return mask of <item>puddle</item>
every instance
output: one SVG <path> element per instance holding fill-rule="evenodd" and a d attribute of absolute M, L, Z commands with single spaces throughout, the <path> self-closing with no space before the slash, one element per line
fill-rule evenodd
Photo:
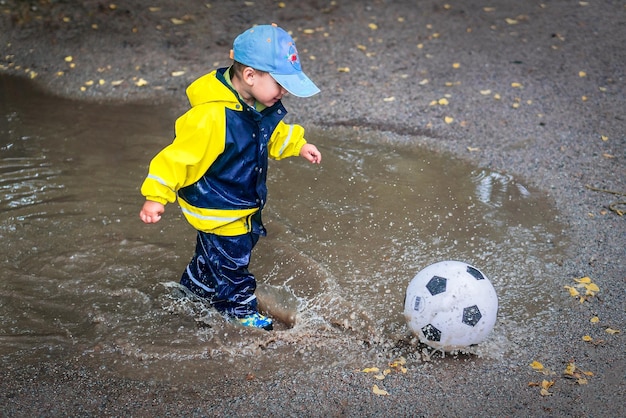
<path fill-rule="evenodd" d="M 463 162 L 417 148 L 407 140 L 385 133 L 346 128 L 309 129 L 308 137 L 324 154 L 322 166 L 312 166 L 299 159 L 270 163 L 269 204 L 263 215 L 270 235 L 256 247 L 251 268 L 260 282 L 294 295 L 297 312 L 293 328 L 281 327 L 275 332 L 242 329 L 226 323 L 200 300 L 186 297 L 176 283 L 195 246 L 195 233 L 184 221 L 176 205 L 169 205 L 164 219 L 154 227 L 142 224 L 137 216 L 142 202 L 139 189 L 151 157 L 171 140 L 175 116 L 166 107 L 96 105 L 51 97 L 38 92 L 23 80 L 0 76 L 0 234 L 3 244 L 0 286 L 0 356 L 6 364 L 32 364 L 42 359 L 75 358 L 87 367 L 134 378 L 169 381 L 204 379 L 208 373 L 265 373 L 278 370 L 368 366 L 379 357 L 412 356 L 422 349 L 409 334 L 402 315 L 404 292 L 411 278 L 426 265 L 446 259 L 462 260 L 477 266 L 490 278 L 499 296 L 499 319 L 489 340 L 477 348 L 481 357 L 503 359 L 515 349 L 516 342 L 543 331 L 540 325 L 560 302 L 543 289 L 550 283 L 565 247 L 556 211 L 545 196 L 505 174 L 482 170 Z"/>

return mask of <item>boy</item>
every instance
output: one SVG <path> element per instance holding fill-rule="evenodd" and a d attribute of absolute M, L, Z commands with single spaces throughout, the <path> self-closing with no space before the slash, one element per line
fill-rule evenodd
<path fill-rule="evenodd" d="M 164 210 L 164 205 L 178 200 L 186 219 L 198 232 L 195 253 L 179 282 L 201 297 L 207 298 L 216 309 L 227 317 L 236 319 L 240 324 L 269 330 L 273 328 L 272 319 L 259 314 L 255 295 L 256 281 L 248 269 L 251 252 L 260 236 L 267 235 L 261 219 L 261 211 L 266 203 L 268 156 L 277 159 L 300 155 L 311 163 L 320 164 L 321 153 L 304 139 L 304 129 L 298 125 L 288 125 L 281 121 L 287 113 L 280 100 L 287 92 L 299 97 L 310 97 L 320 91 L 302 71 L 294 41 L 287 32 L 273 24 L 253 27 L 235 38 L 232 52 L 233 66 L 216 70 L 195 80 L 186 90 L 192 108 L 176 121 L 174 141 L 153 158 L 141 191 L 146 200 L 140 213 L 141 220 L 148 224 L 158 222 Z"/>

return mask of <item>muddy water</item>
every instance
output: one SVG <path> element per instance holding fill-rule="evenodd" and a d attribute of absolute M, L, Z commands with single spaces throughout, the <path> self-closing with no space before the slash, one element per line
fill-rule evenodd
<path fill-rule="evenodd" d="M 195 233 L 184 221 L 176 205 L 169 205 L 164 219 L 158 225 L 144 226 L 137 217 L 142 200 L 138 190 L 151 157 L 170 141 L 175 114 L 165 107 L 93 105 L 51 97 L 36 91 L 24 81 L 0 76 L 0 237 L 2 241 L 0 280 L 0 354 L 3 365 L 31 364 L 42 360 L 69 359 L 104 372 L 144 379 L 184 381 L 228 374 L 263 376 L 264 372 L 325 367 L 363 367 L 381 358 L 402 355 L 418 360 L 421 348 L 407 331 L 402 314 L 404 291 L 410 279 L 427 264 L 446 259 L 464 260 L 477 266 L 492 280 L 500 299 L 499 319 L 489 340 L 476 349 L 480 356 L 500 360 L 516 349 L 516 341 L 542 331 L 541 324 L 558 303 L 545 289 L 564 247 L 561 227 L 555 220 L 558 214 L 543 195 L 506 175 L 477 168 L 412 146 L 411 141 L 383 133 L 357 129 L 311 129 L 308 136 L 325 154 L 321 168 L 296 159 L 271 163 L 269 205 L 264 217 L 270 234 L 256 247 L 252 267 L 265 291 L 281 300 L 292 300 L 296 325 L 280 325 L 272 332 L 243 329 L 227 323 L 201 301 L 189 296 L 176 283 L 195 246 Z"/>

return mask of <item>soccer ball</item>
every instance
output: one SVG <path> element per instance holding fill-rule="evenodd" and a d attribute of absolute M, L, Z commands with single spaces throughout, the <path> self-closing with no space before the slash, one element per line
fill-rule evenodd
<path fill-rule="evenodd" d="M 486 276 L 476 268 L 466 263 L 458 261 L 443 261 L 428 266 L 419 272 L 411 281 L 408 286 L 405 299 L 404 314 L 411 331 L 417 335 L 421 342 L 434 348 L 446 351 L 458 350 L 484 341 L 495 325 L 498 307 L 498 300 L 494 287 Z"/>

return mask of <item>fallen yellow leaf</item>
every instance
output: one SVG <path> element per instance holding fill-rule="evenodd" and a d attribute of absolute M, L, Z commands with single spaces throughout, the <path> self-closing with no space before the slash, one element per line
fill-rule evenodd
<path fill-rule="evenodd" d="M 599 291 L 600 290 L 596 283 L 590 283 L 585 286 L 585 288 L 590 292 L 594 292 L 594 293 Z"/>
<path fill-rule="evenodd" d="M 374 385 L 373 388 L 373 393 L 380 396 L 388 396 L 389 394 L 386 390 L 382 389 L 381 389 L 376 385 Z"/>
<path fill-rule="evenodd" d="M 541 387 L 544 389 L 548 389 L 553 386 L 555 382 L 553 381 L 542 380 Z"/>
<path fill-rule="evenodd" d="M 444 122 L 447 124 L 451 124 L 454 120 L 454 118 L 447 116 L 444 118 Z"/>
<path fill-rule="evenodd" d="M 573 287 L 569 286 L 564 286 L 564 288 L 568 290 L 570 294 L 570 296 L 575 297 L 579 296 L 579 292 Z"/>
<path fill-rule="evenodd" d="M 338 72 L 342 72 L 346 73 L 350 72 L 350 71 L 349 67 L 339 67 L 338 70 Z"/>
<path fill-rule="evenodd" d="M 383 98 L 383 101 L 386 102 L 391 102 L 395 101 L 395 97 L 392 96 L 390 97 Z"/>
<path fill-rule="evenodd" d="M 518 23 L 518 20 L 510 18 L 506 18 L 505 21 L 510 25 L 514 25 Z"/>
<path fill-rule="evenodd" d="M 440 105 L 448 105 L 449 103 L 447 99 L 446 98 L 442 98 L 437 101 L 437 103 Z"/>
<path fill-rule="evenodd" d="M 141 78 L 135 82 L 136 86 L 141 87 L 146 85 L 149 84 L 145 79 Z"/>
<path fill-rule="evenodd" d="M 372 30 L 377 30 L 378 28 L 378 27 L 375 23 L 372 23 L 368 24 L 368 27 Z"/>
<path fill-rule="evenodd" d="M 579 283 L 588 284 L 592 282 L 590 278 L 587 276 L 586 276 L 579 279 L 575 279 L 573 280 Z"/>
<path fill-rule="evenodd" d="M 362 370 L 362 372 L 367 373 L 375 373 L 379 372 L 379 368 L 377 367 L 372 367 L 370 368 L 366 368 Z"/>
<path fill-rule="evenodd" d="M 472 147 L 468 146 L 467 149 L 469 152 L 473 152 L 478 151 L 481 149 L 477 147 Z"/>
<path fill-rule="evenodd" d="M 511 83 L 511 87 L 516 88 L 521 88 L 523 87 L 521 83 L 516 82 L 512 82 L 514 83 Z"/>
<path fill-rule="evenodd" d="M 588 384 L 588 380 L 585 378 L 579 378 L 577 381 L 578 384 L 580 385 L 584 385 Z"/>
<path fill-rule="evenodd" d="M 485 90 L 480 90 L 480 94 L 483 95 L 489 95 L 491 94 L 491 90 L 487 89 Z"/>
<path fill-rule="evenodd" d="M 542 388 L 540 392 L 541 395 L 544 396 L 549 396 L 553 394 L 546 389 Z"/>
<path fill-rule="evenodd" d="M 181 76 L 185 74 L 185 71 L 181 71 L 183 70 L 179 71 L 175 71 L 171 73 L 171 76 L 176 77 Z"/>
<path fill-rule="evenodd" d="M 582 337 L 582 340 L 586 342 L 592 342 L 593 340 L 592 336 L 586 335 Z"/>
<path fill-rule="evenodd" d="M 533 361 L 530 365 L 531 368 L 538 371 L 542 371 L 544 368 L 543 364 L 537 361 Z"/>
<path fill-rule="evenodd" d="M 573 375 L 576 369 L 576 367 L 574 363 L 570 362 L 566 367 L 564 374 L 569 375 Z"/>
<path fill-rule="evenodd" d="M 614 335 L 620 333 L 620 330 L 612 329 L 613 328 L 608 328 L 604 331 L 607 332 L 609 334 Z"/>
<path fill-rule="evenodd" d="M 384 380 L 386 376 L 385 374 L 377 374 L 379 375 L 374 375 L 375 379 L 380 380 Z"/>
<path fill-rule="evenodd" d="M 176 18 L 172 18 L 170 19 L 173 24 L 178 25 L 184 24 L 185 22 L 184 20 Z"/>
<path fill-rule="evenodd" d="M 595 316 L 591 318 L 590 321 L 592 323 L 598 323 L 599 321 L 599 317 Z"/>

